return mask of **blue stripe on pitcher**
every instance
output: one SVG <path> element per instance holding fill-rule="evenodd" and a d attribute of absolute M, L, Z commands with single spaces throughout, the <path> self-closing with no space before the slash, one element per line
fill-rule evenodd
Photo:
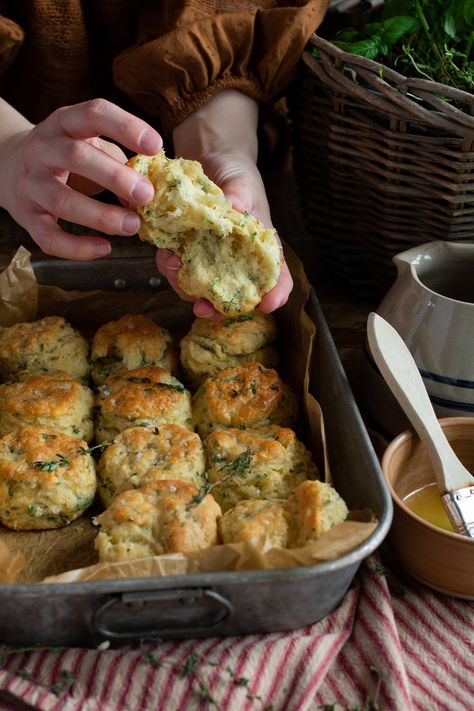
<path fill-rule="evenodd" d="M 429 371 L 419 368 L 420 373 L 422 377 L 437 382 L 458 387 L 474 389 L 474 381 L 455 378 L 447 376 L 439 375 L 433 373 Z"/>
<path fill-rule="evenodd" d="M 470 389 L 474 389 L 474 381 L 454 378 L 435 374 L 420 368 L 418 368 L 422 377 L 439 383 Z M 428 393 L 430 399 L 433 404 L 447 409 L 456 410 L 467 412 L 474 412 L 474 403 L 468 403 L 441 397 Z M 382 377 L 378 368 L 370 352 L 367 341 L 364 350 L 368 361 L 373 369 Z"/>
<path fill-rule="evenodd" d="M 474 403 L 465 403 L 448 399 L 438 397 L 438 396 L 429 395 L 430 399 L 433 404 L 441 407 L 450 409 L 454 410 L 458 410 L 468 412 L 474 412 Z"/>

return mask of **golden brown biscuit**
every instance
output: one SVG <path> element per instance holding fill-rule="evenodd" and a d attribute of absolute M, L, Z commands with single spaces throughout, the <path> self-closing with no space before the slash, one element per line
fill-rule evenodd
<path fill-rule="evenodd" d="M 139 425 L 145 426 L 149 425 L 158 426 L 169 423 L 174 423 L 192 431 L 194 430 L 191 406 L 191 396 L 181 383 L 166 370 L 157 366 L 148 366 L 133 370 L 109 378 L 99 387 L 96 402 L 97 411 L 96 438 L 98 442 L 111 441 L 122 430 Z"/>
<path fill-rule="evenodd" d="M 280 547 L 287 547 L 288 535 L 288 523 L 284 507 L 279 503 L 260 499 L 240 500 L 234 507 L 224 513 L 218 522 L 219 535 L 223 543 L 250 542 L 256 544 L 270 541 L 272 545 Z"/>
<path fill-rule="evenodd" d="M 138 489 L 125 491 L 117 495 L 109 508 L 93 520 L 102 527 L 96 538 L 95 544 L 102 562 L 114 562 L 176 552 L 190 552 L 209 547 L 218 543 L 217 530 L 217 520 L 222 512 L 210 493 L 197 503 L 194 498 L 198 495 L 198 490 L 187 482 L 167 480 L 160 480 L 151 485 L 144 486 Z"/>
<path fill-rule="evenodd" d="M 295 548 L 303 546 L 319 537 L 333 526 L 345 520 L 348 510 L 344 501 L 335 489 L 329 484 L 319 481 L 305 481 L 297 487 L 285 505 L 289 523 L 288 536 L 288 548 Z"/>
<path fill-rule="evenodd" d="M 316 540 L 333 526 L 345 520 L 348 510 L 343 500 L 333 487 L 318 480 L 308 481 L 300 483 L 286 502 L 277 502 L 266 500 L 242 500 L 233 508 L 224 513 L 218 525 L 221 538 L 224 543 L 230 543 L 244 541 L 259 544 L 269 540 L 273 545 L 288 548 L 302 547 Z"/>
<path fill-rule="evenodd" d="M 94 396 L 91 390 L 74 379 L 65 372 L 52 371 L 46 373 L 34 375 L 21 382 L 0 385 L 0 437 L 23 426 L 34 425 L 53 428 L 74 437 L 90 441 L 94 433 L 92 413 L 94 404 Z"/>
<path fill-rule="evenodd" d="M 318 477 L 318 470 L 305 446 L 290 429 L 271 425 L 261 428 L 248 430 L 232 429 L 217 430 L 211 433 L 204 443 L 207 466 L 207 476 L 213 486 L 212 493 L 224 512 L 243 499 L 286 499 L 300 483 L 308 478 Z"/>
<path fill-rule="evenodd" d="M 281 379 L 275 370 L 266 368 L 258 363 L 248 363 L 224 370 L 209 378 L 203 383 L 193 397 L 193 411 L 197 429 L 203 440 L 212 430 L 231 427 L 240 428 L 255 428 L 271 424 L 291 427 L 295 423 L 297 412 L 296 400 L 290 389 Z"/>
<path fill-rule="evenodd" d="M 65 371 L 75 379 L 85 382 L 88 376 L 88 363 L 87 359 L 88 349 L 87 343 L 80 333 L 74 329 L 63 317 L 49 316 L 33 322 L 20 323 L 4 328 L 0 334 L 0 376 L 3 381 L 18 380 L 25 377 L 25 371 L 41 372 L 58 370 Z"/>
<path fill-rule="evenodd" d="M 195 389 L 207 378 L 222 370 L 247 362 L 258 362 L 267 367 L 277 367 L 279 363 L 278 351 L 273 344 L 277 337 L 276 319 L 273 315 L 256 311 L 252 313 L 227 319 L 221 321 L 202 318 L 195 319 L 189 332 L 180 342 L 180 359 L 187 378 Z"/>
<path fill-rule="evenodd" d="M 203 445 L 198 435 L 175 424 L 167 424 L 152 428 L 134 427 L 123 430 L 115 439 L 113 444 L 109 445 L 103 453 L 98 464 L 98 483 L 99 493 L 105 506 L 109 506 L 113 498 L 122 491 L 151 484 L 160 479 L 169 479 L 185 481 L 199 489 L 204 485 L 205 459 Z"/>
<path fill-rule="evenodd" d="M 56 528 L 67 524 L 79 517 L 92 503 L 96 489 L 96 478 L 94 461 L 87 449 L 87 443 L 55 430 L 42 427 L 25 427 L 0 438 L 0 522 L 9 528 L 21 530 Z"/>
<path fill-rule="evenodd" d="M 136 171 L 148 177 L 156 189 L 153 201 L 145 207 L 137 206 L 141 219 L 140 238 L 160 247 L 170 249 L 180 257 L 182 265 L 177 274 L 178 286 L 188 294 L 208 299 L 219 312 L 233 315 L 251 312 L 269 290 L 277 284 L 282 262 L 282 249 L 274 229 L 268 229 L 252 215 L 236 211 L 225 197 L 221 189 L 205 175 L 199 162 L 180 158 L 168 159 L 162 150 L 155 156 L 137 155 L 128 162 Z"/>
<path fill-rule="evenodd" d="M 142 314 L 131 315 L 127 314 L 116 321 L 112 321 L 100 327 L 94 336 L 91 349 L 91 375 L 96 385 L 103 383 L 107 378 L 124 370 L 131 370 L 149 365 L 156 365 L 173 372 L 177 369 L 177 356 L 170 333 L 156 324 L 149 316 Z"/>

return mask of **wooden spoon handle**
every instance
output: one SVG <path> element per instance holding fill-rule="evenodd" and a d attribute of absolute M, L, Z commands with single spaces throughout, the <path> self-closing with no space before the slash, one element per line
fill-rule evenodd
<path fill-rule="evenodd" d="M 367 333 L 369 345 L 372 355 L 383 377 L 421 439 L 428 448 L 435 470 L 438 485 L 442 493 L 467 486 L 474 483 L 474 479 L 461 463 L 453 451 L 438 421 L 421 376 L 412 355 L 398 332 L 386 321 L 376 313 L 371 313 L 368 318 Z"/>

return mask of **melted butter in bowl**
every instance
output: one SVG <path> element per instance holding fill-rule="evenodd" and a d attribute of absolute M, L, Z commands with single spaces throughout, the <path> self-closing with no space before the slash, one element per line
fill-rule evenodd
<path fill-rule="evenodd" d="M 405 570 L 419 581 L 445 594 L 467 599 L 474 600 L 474 539 L 454 532 L 443 506 L 435 478 L 431 459 L 424 445 L 413 430 L 407 430 L 398 435 L 384 451 L 381 464 L 392 498 L 394 509 L 392 525 L 388 535 L 388 542 L 394 556 Z M 439 422 L 455 452 L 469 471 L 474 472 L 474 416 L 440 418 Z"/>
<path fill-rule="evenodd" d="M 421 518 L 431 524 L 451 532 L 455 532 L 449 519 L 442 502 L 437 484 L 430 484 L 415 491 L 403 498 L 403 502 L 408 509 Z"/>

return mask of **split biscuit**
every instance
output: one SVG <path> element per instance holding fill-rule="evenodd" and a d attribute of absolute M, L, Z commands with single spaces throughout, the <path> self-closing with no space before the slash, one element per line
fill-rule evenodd
<path fill-rule="evenodd" d="M 158 426 L 169 423 L 174 423 L 192 431 L 194 430 L 190 394 L 184 387 L 181 382 L 170 374 L 168 370 L 157 366 L 147 366 L 142 368 L 131 370 L 109 378 L 99 387 L 96 402 L 96 440 L 100 442 L 113 440 L 118 433 L 130 427 L 139 426 Z"/>
<path fill-rule="evenodd" d="M 83 382 L 87 382 L 89 366 L 87 358 L 88 352 L 88 344 L 81 334 L 70 325 L 64 318 L 56 316 L 48 316 L 36 321 L 20 323 L 4 328 L 0 334 L 0 376 L 3 382 L 22 379 L 31 372 L 42 372 L 56 370 L 65 371 L 73 378 Z"/>
<path fill-rule="evenodd" d="M 279 361 L 278 351 L 274 343 L 277 337 L 277 325 L 274 315 L 256 311 L 251 313 L 219 321 L 210 319 L 200 318 L 195 319 L 189 332 L 180 342 L 180 356 L 181 364 L 188 380 L 193 388 L 197 388 L 207 378 L 222 370 L 247 362 L 258 362 L 267 367 L 277 368 Z"/>
<path fill-rule="evenodd" d="M 144 314 L 138 314 L 134 315 L 126 314 L 116 321 L 112 321 L 101 326 L 94 336 L 91 349 L 91 376 L 96 385 L 103 383 L 107 378 L 118 373 L 123 370 L 131 370 L 149 365 L 156 365 L 173 372 L 177 369 L 177 355 L 173 346 L 171 334 L 157 324 L 148 316 Z"/>
<path fill-rule="evenodd" d="M 101 562 L 115 562 L 177 552 L 191 552 L 203 549 L 218 543 L 217 521 L 221 513 L 220 508 L 210 493 L 199 499 L 199 491 L 189 483 L 181 481 L 163 480 L 137 489 L 125 491 L 117 495 L 108 509 L 93 520 L 101 528 L 94 542 Z"/>
<path fill-rule="evenodd" d="M 17 530 L 50 529 L 64 526 L 79 517 L 93 502 L 96 490 L 96 477 L 94 461 L 89 452 L 86 442 L 49 428 L 36 426 L 22 428 L 0 438 L 0 522 L 6 527 Z"/>
<path fill-rule="evenodd" d="M 348 510 L 344 501 L 332 486 L 319 480 L 313 481 L 308 480 L 300 484 L 286 502 L 276 502 L 265 500 L 242 500 L 234 507 L 223 514 L 218 524 L 220 537 L 224 543 L 247 542 L 257 544 L 270 541 L 272 545 L 287 548 L 297 548 L 302 547 L 316 540 L 335 525 L 343 522 L 347 516 Z"/>
<path fill-rule="evenodd" d="M 243 499 L 287 499 L 299 484 L 309 478 L 316 478 L 319 474 L 309 452 L 291 429 L 272 425 L 251 430 L 229 429 L 217 430 L 211 433 L 204 443 L 208 481 L 212 484 L 212 494 L 225 512 Z"/>
<path fill-rule="evenodd" d="M 138 488 L 162 479 L 170 479 L 188 482 L 199 489 L 205 484 L 205 459 L 203 445 L 198 435 L 175 424 L 165 424 L 155 428 L 134 427 L 123 430 L 105 450 L 101 456 L 98 466 L 98 488 L 101 499 L 105 506 L 109 506 L 116 495 L 125 490 Z"/>
<path fill-rule="evenodd" d="M 90 441 L 94 433 L 93 416 L 94 396 L 91 390 L 74 379 L 65 372 L 51 371 L 46 373 L 36 374 L 20 382 L 0 385 L 0 436 L 29 425 L 52 428 L 74 437 Z"/>
<path fill-rule="evenodd" d="M 235 210 L 220 188 L 205 175 L 199 162 L 181 158 L 167 159 L 163 150 L 155 156 L 136 155 L 128 164 L 151 181 L 155 190 L 154 200 L 146 206 L 136 208 L 141 217 L 140 238 L 162 248 L 170 249 L 180 258 L 182 265 L 177 274 L 178 285 L 187 294 L 208 299 L 219 312 L 232 316 L 253 311 L 264 295 L 277 284 L 282 264 L 282 249 L 274 229 L 268 229 L 252 215 Z"/>
<path fill-rule="evenodd" d="M 258 363 L 247 363 L 218 372 L 215 376 L 207 378 L 193 396 L 193 413 L 197 429 L 203 440 L 213 429 L 231 428 L 252 429 L 272 424 L 291 427 L 296 422 L 297 410 L 296 400 L 290 389 L 281 379 L 275 369 L 267 368 Z"/>

